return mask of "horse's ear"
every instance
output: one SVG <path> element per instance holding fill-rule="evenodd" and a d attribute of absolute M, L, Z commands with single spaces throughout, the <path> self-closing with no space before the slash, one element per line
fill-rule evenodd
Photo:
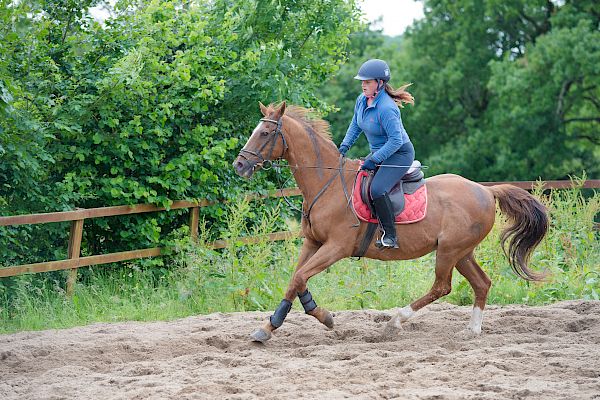
<path fill-rule="evenodd" d="M 286 103 L 284 100 L 280 105 L 276 112 L 276 113 L 280 118 L 285 112 L 286 107 Z"/>
<path fill-rule="evenodd" d="M 267 115 L 267 111 L 268 111 L 266 106 L 262 104 L 263 103 L 259 101 L 258 104 L 259 102 L 260 109 L 262 114 L 266 117 Z"/>

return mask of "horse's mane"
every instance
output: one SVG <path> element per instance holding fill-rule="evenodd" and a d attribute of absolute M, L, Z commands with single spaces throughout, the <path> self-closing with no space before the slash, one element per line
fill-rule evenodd
<path fill-rule="evenodd" d="M 309 133 L 315 133 L 319 136 L 330 141 L 332 140 L 329 123 L 318 116 L 314 110 L 308 109 L 300 106 L 290 105 L 286 106 L 285 115 L 286 115 L 294 119 L 306 127 L 308 127 L 313 131 Z M 268 107 L 273 108 L 273 103 Z"/>
<path fill-rule="evenodd" d="M 321 118 L 312 110 L 299 106 L 291 105 L 286 107 L 285 111 L 285 115 L 297 121 L 307 132 L 312 143 L 316 156 L 316 163 L 318 168 L 322 165 L 321 154 L 320 148 L 317 142 L 317 136 L 323 139 L 331 145 L 334 145 L 329 128 L 329 123 Z M 317 170 L 319 177 L 323 177 L 323 170 L 319 168 Z M 269 105 L 269 109 L 273 110 L 275 106 L 273 104 Z"/>

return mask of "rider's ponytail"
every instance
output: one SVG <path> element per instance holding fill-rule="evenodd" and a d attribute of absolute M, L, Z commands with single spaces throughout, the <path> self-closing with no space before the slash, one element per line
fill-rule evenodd
<path fill-rule="evenodd" d="M 409 103 L 414 105 L 414 97 L 405 89 L 413 83 L 406 84 L 402 86 L 397 89 L 395 89 L 387 83 L 385 85 L 385 90 L 388 94 L 396 103 L 399 107 L 403 108 L 403 103 Z"/>

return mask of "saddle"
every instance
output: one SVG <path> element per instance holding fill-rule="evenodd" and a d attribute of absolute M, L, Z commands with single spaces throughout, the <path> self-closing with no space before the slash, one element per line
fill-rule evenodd
<path fill-rule="evenodd" d="M 419 221 L 425 217 L 427 202 L 427 192 L 425 182 L 424 175 L 421 169 L 421 163 L 416 159 L 409 169 L 399 182 L 394 185 L 389 194 L 390 199 L 393 207 L 396 223 L 410 223 Z M 353 205 L 358 218 L 367 222 L 377 223 L 376 213 L 372 201 L 370 193 L 370 188 L 374 175 L 363 171 L 359 171 L 356 180 L 353 199 Z"/>

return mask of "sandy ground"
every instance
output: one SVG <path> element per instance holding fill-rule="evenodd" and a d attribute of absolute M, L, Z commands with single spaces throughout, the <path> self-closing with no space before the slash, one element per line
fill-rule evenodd
<path fill-rule="evenodd" d="M 470 307 L 458 307 L 443 303 L 431 305 L 405 324 L 398 336 L 388 338 L 382 334 L 392 311 L 347 311 L 335 313 L 335 330 L 328 330 L 311 317 L 294 310 L 274 337 L 264 345 L 251 343 L 247 336 L 267 318 L 268 313 L 240 313 L 197 316 L 170 322 L 97 324 L 71 329 L 0 335 L 0 399 L 275 399 L 288 398 L 333 399 L 344 398 L 369 399 L 600 399 L 600 302 L 570 301 L 543 307 L 509 306 L 488 308 L 485 313 L 482 336 L 475 337 L 464 332 L 470 316 Z"/>

